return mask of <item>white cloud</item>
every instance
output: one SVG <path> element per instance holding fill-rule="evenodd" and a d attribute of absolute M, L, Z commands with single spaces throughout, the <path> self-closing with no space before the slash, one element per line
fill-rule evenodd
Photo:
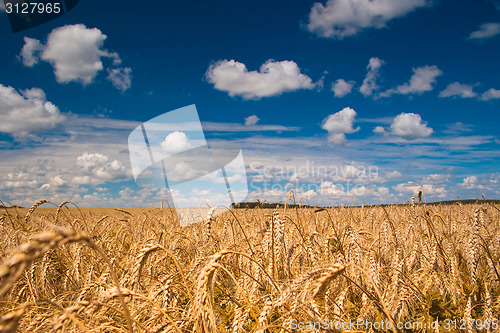
<path fill-rule="evenodd" d="M 333 143 L 337 145 L 341 145 L 345 144 L 346 140 L 345 134 L 348 134 L 356 132 L 360 130 L 360 126 L 355 129 L 354 130 L 353 125 L 354 119 L 357 113 L 351 108 L 347 107 L 342 110 L 325 118 L 322 124 L 322 128 L 328 132 L 329 136 L 328 141 Z"/>
<path fill-rule="evenodd" d="M 254 115 L 248 116 L 250 117 L 245 118 L 245 126 L 252 126 L 257 124 L 259 120 L 260 120 L 258 116 Z"/>
<path fill-rule="evenodd" d="M 496 190 L 498 195 L 498 185 L 500 182 L 500 174 L 486 174 L 479 176 L 474 175 L 463 178 L 463 182 L 458 184 L 459 186 L 469 190 L 479 190 L 477 189 L 486 190 Z"/>
<path fill-rule="evenodd" d="M 500 23 L 484 23 L 480 25 L 479 30 L 475 31 L 470 34 L 468 38 L 474 40 L 481 40 L 493 37 L 500 34 Z"/>
<path fill-rule="evenodd" d="M 445 174 L 440 173 L 442 174 L 431 174 L 423 178 L 423 181 L 427 183 L 440 184 L 444 183 L 449 181 L 447 177 L 449 176 Z"/>
<path fill-rule="evenodd" d="M 80 167 L 83 175 L 79 176 L 73 178 L 72 183 L 80 185 L 83 184 L 92 184 L 94 185 L 103 183 L 107 181 L 117 181 L 125 179 L 128 176 L 125 168 L 120 161 L 116 160 L 109 162 L 109 157 L 99 153 L 88 153 L 86 152 L 77 157 L 76 165 Z"/>
<path fill-rule="evenodd" d="M 102 48 L 106 37 L 98 28 L 87 29 L 84 24 L 76 24 L 74 25 L 68 25 L 54 29 L 47 37 L 47 41 L 44 46 L 37 39 L 25 39 L 25 44 L 21 53 L 25 65 L 32 66 L 38 62 L 38 57 L 37 52 L 41 52 L 39 57 L 53 66 L 56 79 L 59 83 L 79 82 L 85 85 L 92 83 L 96 76 L 103 68 L 103 64 L 100 58 L 112 58 L 115 65 L 121 62 L 117 53 L 111 53 Z"/>
<path fill-rule="evenodd" d="M 355 83 L 354 81 L 350 81 L 348 82 L 343 79 L 339 79 L 334 83 L 332 83 L 332 88 L 330 89 L 334 92 L 334 96 L 339 98 L 343 97 L 348 94 L 352 91 L 353 86 Z"/>
<path fill-rule="evenodd" d="M 492 88 L 482 94 L 481 97 L 482 100 L 487 101 L 493 99 L 500 99 L 500 90 L 499 90 Z"/>
<path fill-rule="evenodd" d="M 314 4 L 309 15 L 309 22 L 307 26 L 308 30 L 320 36 L 341 39 L 346 37 L 355 35 L 364 29 L 373 28 L 379 29 L 385 27 L 387 22 L 395 18 L 404 16 L 416 9 L 427 4 L 427 0 L 328 0 L 325 5 L 318 2 Z"/>
<path fill-rule="evenodd" d="M 329 173 L 330 179 L 336 182 L 345 182 L 362 183 L 367 184 L 373 182 L 379 182 L 381 179 L 378 173 L 378 169 L 374 166 L 367 166 L 351 162 L 351 164 L 342 165 L 342 166 L 336 169 L 336 172 Z"/>
<path fill-rule="evenodd" d="M 162 150 L 169 154 L 175 154 L 189 149 L 193 147 L 187 136 L 184 132 L 176 131 L 167 135 L 163 141 L 161 142 L 161 146 Z"/>
<path fill-rule="evenodd" d="M 255 124 L 255 125 L 235 123 L 224 123 L 206 122 L 202 122 L 203 129 L 206 131 L 221 132 L 241 132 L 264 131 L 274 131 L 278 132 L 289 131 L 299 131 L 302 127 L 291 127 L 280 125 L 261 125 Z"/>
<path fill-rule="evenodd" d="M 425 92 L 432 91 L 436 82 L 437 77 L 444 73 L 434 65 L 432 66 L 425 66 L 416 68 L 412 68 L 414 73 L 411 78 L 409 82 L 392 89 L 390 89 L 383 93 L 379 94 L 379 97 L 388 97 L 394 94 L 411 95 L 415 94 L 419 95 Z"/>
<path fill-rule="evenodd" d="M 57 176 L 51 178 L 51 180 L 50 184 L 53 186 L 62 186 L 66 184 L 66 180 L 61 175 L 57 175 Z"/>
<path fill-rule="evenodd" d="M 396 170 L 393 171 L 385 174 L 385 177 L 388 179 L 401 178 L 403 176 L 402 173 Z"/>
<path fill-rule="evenodd" d="M 28 67 L 32 67 L 39 62 L 39 53 L 43 50 L 43 46 L 39 40 L 27 37 L 24 37 L 24 41 L 25 43 L 21 51 L 20 55 L 24 65 Z"/>
<path fill-rule="evenodd" d="M 124 91 L 128 90 L 131 86 L 131 72 L 132 72 L 131 68 L 126 67 L 124 68 L 119 68 L 109 69 L 108 72 L 108 80 L 112 82 L 113 86 L 122 91 Z"/>
<path fill-rule="evenodd" d="M 78 157 L 77 158 L 77 163 L 76 161 L 77 166 L 81 167 L 86 170 L 89 171 L 97 167 L 99 167 L 103 165 L 108 161 L 108 157 L 102 154 L 98 153 L 85 153 Z"/>
<path fill-rule="evenodd" d="M 465 132 L 469 132 L 473 131 L 473 126 L 465 124 L 464 124 L 461 122 L 456 122 L 454 123 L 449 125 L 447 129 L 443 131 L 445 132 L 445 133 L 454 135 L 459 134 Z"/>
<path fill-rule="evenodd" d="M 379 71 L 384 63 L 384 61 L 376 57 L 372 57 L 369 61 L 367 68 L 368 72 L 364 80 L 362 85 L 359 90 L 365 96 L 371 96 L 375 90 L 377 90 L 379 87 L 376 82 L 379 76 Z"/>
<path fill-rule="evenodd" d="M 448 191 L 442 186 L 436 186 L 432 184 L 424 184 L 420 185 L 410 181 L 408 182 L 399 184 L 393 187 L 397 191 L 401 194 L 410 195 L 416 195 L 421 189 L 425 195 L 435 195 L 441 198 L 445 197 Z"/>
<path fill-rule="evenodd" d="M 321 181 L 332 181 L 342 193 L 328 197 L 317 194 L 309 200 L 312 204 L 319 203 L 330 206 L 333 201 L 350 203 L 351 189 L 346 183 L 350 181 L 351 185 L 364 184 L 367 188 L 357 187 L 358 191 L 365 191 L 361 201 L 376 203 L 397 203 L 409 199 L 411 195 L 396 197 L 392 186 L 414 179 L 417 184 L 433 184 L 436 188 L 444 187 L 447 191 L 446 198 L 452 199 L 458 196 L 462 198 L 480 196 L 483 192 L 487 198 L 499 197 L 498 186 L 479 191 L 458 186 L 466 176 L 475 175 L 481 180 L 484 175 L 476 174 L 472 167 L 461 168 L 459 181 L 456 176 L 447 176 L 449 182 L 439 184 L 432 182 L 433 174 L 445 173 L 444 169 L 450 165 L 463 165 L 465 160 L 471 164 L 478 163 L 486 159 L 494 161 L 499 155 L 498 145 L 491 146 L 495 137 L 486 133 L 480 136 L 462 135 L 431 137 L 421 139 L 409 147 L 402 138 L 394 136 L 389 132 L 387 136 L 376 135 L 349 141 L 349 148 L 338 148 L 327 154 L 325 148 L 325 138 L 320 136 L 301 136 L 277 135 L 265 132 L 251 133 L 255 128 L 264 125 L 244 126 L 243 120 L 238 124 L 211 124 L 212 130 L 230 131 L 236 125 L 241 126 L 235 130 L 247 130 L 247 134 L 233 142 L 244 149 L 246 164 L 254 171 L 250 175 L 252 183 L 259 188 L 266 188 L 265 182 L 285 184 L 296 172 L 297 187 L 304 185 L 302 193 L 307 193 L 312 189 L 317 192 Z M 107 118 L 85 117 L 68 114 L 64 126 L 65 131 L 71 135 L 71 139 L 57 131 L 52 132 L 38 145 L 23 144 L 17 149 L 6 149 L 1 152 L 4 162 L 0 167 L 0 193 L 1 197 L 16 204 L 30 207 L 36 199 L 43 198 L 56 202 L 70 200 L 84 207 L 100 206 L 111 207 L 135 206 L 146 207 L 152 204 L 159 208 L 158 196 L 139 197 L 138 189 L 132 189 L 135 199 L 128 201 L 118 196 L 116 192 L 133 182 L 130 169 L 120 173 L 124 182 L 113 184 L 97 177 L 94 173 L 105 176 L 105 172 L 96 172 L 116 159 L 129 169 L 126 139 L 131 130 L 140 124 L 136 122 Z M 90 158 L 89 171 L 75 163 L 84 152 L 100 153 L 104 158 Z M 389 131 L 395 115 L 388 120 L 384 118 L 375 118 L 365 130 L 371 130 L 379 124 Z M 68 181 L 66 185 L 42 190 L 41 185 L 49 183 L 58 174 Z M 380 168 L 379 177 L 366 177 L 372 165 Z M 391 178 L 390 174 L 395 169 L 404 174 L 398 179 Z M 360 169 L 364 164 L 367 174 L 359 173 L 353 167 L 343 168 L 346 164 Z M 276 202 L 288 199 L 288 190 L 284 190 L 284 196 L 277 198 Z M 9 173 L 26 175 L 7 180 Z M 40 159 L 46 159 L 49 155 L 51 160 L 46 163 L 36 163 Z M 251 178 L 257 175 L 263 176 L 260 183 Z M 111 189 L 104 192 L 98 192 L 97 186 Z M 436 194 L 430 197 L 426 195 L 428 200 L 440 199 Z M 440 125 L 444 131 L 450 124 L 446 122 Z M 387 191 L 379 186 L 390 189 L 389 195 L 379 194 Z M 5 181 L 10 181 L 7 185 L 27 187 L 6 187 Z M 263 168 L 251 166 L 258 162 Z M 114 175 L 110 164 L 108 174 Z M 355 125 L 361 125 L 357 115 Z M 334 174 L 345 178 L 332 178 Z M 487 177 L 483 185 L 490 184 Z M 297 198 L 302 197 L 293 190 Z M 80 165 L 88 165 L 81 160 Z M 255 198 L 264 199 L 259 194 Z M 272 166 L 272 172 L 266 172 Z"/>
<path fill-rule="evenodd" d="M 440 92 L 439 97 L 451 97 L 472 98 L 477 96 L 477 95 L 473 90 L 474 86 L 465 84 L 462 84 L 458 82 L 454 82 L 454 83 L 449 84 L 444 90 Z"/>
<path fill-rule="evenodd" d="M 18 92 L 13 88 L 9 86 L 4 86 L 0 84 L 0 132 L 16 135 L 23 133 L 41 131 L 54 128 L 65 120 L 65 118 L 54 104 L 46 100 L 46 95 L 40 88 L 34 88 Z"/>
<path fill-rule="evenodd" d="M 423 123 L 420 115 L 412 113 L 402 113 L 396 117 L 391 125 L 391 133 L 395 135 L 403 138 L 408 140 L 412 140 L 416 139 L 430 136 L 433 132 L 432 128 L 427 127 L 427 123 Z"/>
<path fill-rule="evenodd" d="M 335 184 L 329 181 L 324 181 L 320 183 L 318 188 L 317 193 L 311 193 L 310 195 L 311 197 L 318 194 L 324 199 L 326 198 L 328 200 L 321 200 L 325 203 L 331 204 L 331 200 L 329 203 L 329 199 L 337 199 L 348 200 L 354 197 L 361 197 L 369 195 L 375 196 L 386 195 L 389 193 L 388 189 L 384 187 L 375 187 L 369 188 L 365 186 L 360 184 L 353 186 L 345 186 L 342 184 Z"/>
<path fill-rule="evenodd" d="M 59 175 L 56 175 L 50 179 L 49 183 L 47 183 L 41 186 L 41 189 L 48 189 L 61 187 L 66 185 L 66 180 L 63 176 Z"/>
<path fill-rule="evenodd" d="M 237 96 L 241 96 L 245 99 L 259 99 L 265 97 L 280 95 L 284 92 L 289 92 L 301 89 L 312 89 L 316 86 L 308 76 L 301 73 L 300 69 L 294 61 L 277 61 L 269 60 L 261 66 L 260 71 L 248 71 L 245 64 L 232 60 L 221 60 L 210 66 L 206 73 L 206 79 L 213 84 L 215 89 L 227 92 L 232 97 Z"/>
<path fill-rule="evenodd" d="M 91 185 L 89 184 L 96 185 L 97 185 L 102 182 L 100 182 L 96 179 L 90 176 L 76 176 L 72 179 L 71 183 L 75 185 Z"/>
<path fill-rule="evenodd" d="M 376 126 L 373 130 L 374 133 L 381 134 L 385 134 L 386 132 L 385 128 L 381 126 Z"/>
<path fill-rule="evenodd" d="M 0 178 L 2 181 L 0 184 L 0 189 L 4 189 L 9 190 L 20 188 L 28 188 L 37 187 L 38 183 L 36 179 L 31 174 L 24 172 L 20 171 L 18 172 L 12 172 L 7 174 L 7 175 Z"/>
<path fill-rule="evenodd" d="M 336 185 L 332 182 L 328 181 L 323 181 L 325 182 L 321 182 L 320 187 L 319 185 L 318 193 L 323 196 L 339 196 L 343 194 L 344 194 L 342 186 Z"/>
<path fill-rule="evenodd" d="M 377 192 L 382 196 L 384 196 L 384 197 L 389 195 L 389 193 L 390 193 L 388 188 L 382 186 L 377 188 Z"/>
<path fill-rule="evenodd" d="M 459 184 L 462 186 L 469 189 L 482 189 L 483 187 L 483 185 L 478 183 L 478 177 L 476 176 L 470 176 L 463 179 L 463 183 Z"/>

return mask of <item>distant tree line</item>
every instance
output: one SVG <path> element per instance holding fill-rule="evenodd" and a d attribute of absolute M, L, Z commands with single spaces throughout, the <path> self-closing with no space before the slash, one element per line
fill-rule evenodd
<path fill-rule="evenodd" d="M 278 203 L 258 202 L 243 202 L 241 203 L 235 204 L 231 204 L 231 208 L 241 209 L 244 208 L 260 208 L 267 209 L 284 208 L 286 204 L 282 203 Z M 287 204 L 286 206 L 289 208 L 317 208 L 318 206 L 303 205 L 293 204 Z"/>
<path fill-rule="evenodd" d="M 285 204 L 281 202 L 277 203 L 262 202 L 256 201 L 258 202 L 244 202 L 236 204 L 231 204 L 231 208 L 242 209 L 249 209 L 256 208 L 269 209 L 284 208 Z M 459 203 L 464 204 L 475 204 L 479 203 L 500 204 L 500 200 L 494 200 L 486 199 L 488 200 L 478 199 L 465 199 L 463 200 L 455 200 L 439 201 L 435 202 L 425 203 L 427 205 L 450 205 Z M 294 204 L 287 204 L 287 208 L 319 208 L 323 206 L 300 205 Z M 410 204 L 409 203 L 395 204 L 365 204 L 364 207 L 385 206 L 394 206 L 405 205 Z M 354 207 L 359 207 L 362 205 L 351 206 Z M 344 206 L 349 207 L 348 204 Z"/>
<path fill-rule="evenodd" d="M 0 209 L 11 208 L 23 208 L 25 207 L 15 205 L 9 206 L 0 205 Z"/>

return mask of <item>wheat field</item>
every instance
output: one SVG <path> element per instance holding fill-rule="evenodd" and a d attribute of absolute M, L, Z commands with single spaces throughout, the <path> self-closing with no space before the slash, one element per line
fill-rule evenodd
<path fill-rule="evenodd" d="M 0 256 L 0 332 L 346 332 L 495 332 L 500 311 L 500 210 L 498 206 L 480 201 L 474 204 L 432 205 L 417 202 L 413 199 L 408 205 L 357 207 L 303 208 L 282 206 L 275 209 L 234 209 L 184 228 L 178 227 L 173 209 L 79 209 L 67 201 L 58 206 L 42 201 L 36 203 L 31 209 L 7 208 L 0 212 Z M 404 326 L 403 323 L 438 323 L 437 327 Z M 346 325 L 353 322 L 363 323 L 363 327 Z"/>

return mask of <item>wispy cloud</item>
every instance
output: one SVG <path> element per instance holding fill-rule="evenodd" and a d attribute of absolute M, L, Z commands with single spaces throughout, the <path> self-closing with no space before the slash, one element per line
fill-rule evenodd
<path fill-rule="evenodd" d="M 487 101 L 494 99 L 500 99 L 500 90 L 499 90 L 492 88 L 482 94 L 481 97 L 482 100 Z"/>
<path fill-rule="evenodd" d="M 122 91 L 126 91 L 126 90 L 130 89 L 132 82 L 132 69 L 127 67 L 123 68 L 118 68 L 108 69 L 108 80 L 111 81 L 114 86 L 118 89 Z"/>
<path fill-rule="evenodd" d="M 275 132 L 294 131 L 299 131 L 302 127 L 289 127 L 281 125 L 258 125 L 256 124 L 250 125 L 234 123 L 222 123 L 206 122 L 202 122 L 203 129 L 207 131 L 220 132 L 256 132 L 271 131 Z"/>
<path fill-rule="evenodd" d="M 374 92 L 379 89 L 377 82 L 378 77 L 379 79 L 380 73 L 379 75 L 380 68 L 384 65 L 384 61 L 376 57 L 372 57 L 369 61 L 369 63 L 367 67 L 368 71 L 362 85 L 359 90 L 364 96 L 372 96 Z"/>
<path fill-rule="evenodd" d="M 500 34 L 500 23 L 484 23 L 480 25 L 479 29 L 473 32 L 469 35 L 468 39 L 473 40 L 483 40 L 491 38 L 496 36 Z"/>
<path fill-rule="evenodd" d="M 444 132 L 444 133 L 449 134 L 459 134 L 467 132 L 472 132 L 473 130 L 473 126 L 471 125 L 465 124 L 461 122 L 456 122 L 454 123 L 449 125 L 447 129 Z"/>
<path fill-rule="evenodd" d="M 450 135 L 436 135 L 409 140 L 403 136 L 426 135 L 429 128 L 423 121 L 410 117 L 414 122 L 402 122 L 399 127 L 405 132 L 398 137 L 389 127 L 389 136 L 371 136 L 350 141 L 348 146 L 325 146 L 325 138 L 317 135 L 299 135 L 291 136 L 277 135 L 276 131 L 297 130 L 301 129 L 275 125 L 250 125 L 227 123 L 203 123 L 206 131 L 234 132 L 233 142 L 241 147 L 250 175 L 253 196 L 260 199 L 272 199 L 293 188 L 307 196 L 312 203 L 326 204 L 330 200 L 348 200 L 353 197 L 364 202 L 397 202 L 408 197 L 411 189 L 424 188 L 429 198 L 439 199 L 444 186 L 447 197 L 463 191 L 465 187 L 455 188 L 465 177 L 457 179 L 457 175 L 447 174 L 444 180 L 438 177 L 450 165 L 454 165 L 500 159 L 500 152 L 491 148 L 494 137 L 454 133 Z M 21 143 L 2 150 L 2 157 L 10 163 L 0 165 L 0 172 L 3 176 L 0 188 L 0 197 L 25 206 L 40 198 L 46 198 L 56 202 L 70 199 L 84 206 L 125 206 L 136 202 L 141 205 L 158 202 L 158 196 L 162 189 L 147 188 L 143 189 L 136 188 L 131 175 L 127 146 L 127 135 L 140 123 L 106 118 L 83 117 L 68 113 L 63 132 L 49 134 L 42 142 L 34 145 Z M 353 117 L 341 117 L 330 128 L 332 134 L 356 130 Z M 494 189 L 483 189 L 487 195 L 494 196 Z M 380 118 L 373 121 L 388 124 L 388 119 Z M 274 189 L 270 187 L 273 182 L 281 185 Z M 477 177 L 488 177 L 476 173 Z M 346 111 L 346 116 L 353 114 Z"/>
<path fill-rule="evenodd" d="M 418 8 L 426 6 L 429 2 L 425 0 L 328 0 L 325 5 L 319 2 L 314 4 L 309 15 L 309 22 L 306 29 L 322 37 L 342 39 L 350 36 L 354 36 L 364 30 L 371 29 L 378 29 L 386 27 L 387 22 L 398 17 L 404 16 Z"/>
<path fill-rule="evenodd" d="M 452 97 L 469 98 L 473 98 L 477 96 L 477 93 L 474 92 L 473 89 L 477 84 L 476 85 L 472 85 L 462 84 L 458 82 L 454 82 L 454 83 L 449 84 L 444 90 L 440 92 L 439 97 L 445 98 L 446 97 Z"/>

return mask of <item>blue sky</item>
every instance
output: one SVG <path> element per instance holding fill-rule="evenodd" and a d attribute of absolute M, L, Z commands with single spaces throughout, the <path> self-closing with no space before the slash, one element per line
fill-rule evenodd
<path fill-rule="evenodd" d="M 169 111 L 195 103 L 207 140 L 230 141 L 241 147 L 250 189 L 248 200 L 286 201 L 290 189 L 310 205 L 337 202 L 397 203 L 406 201 L 421 188 L 428 201 L 481 197 L 500 199 L 499 145 L 500 67 L 500 3 L 489 0 L 462 1 L 392 0 L 255 1 L 129 2 L 112 3 L 82 0 L 72 11 L 57 19 L 25 31 L 11 33 L 6 13 L 0 11 L 0 40 L 2 44 L 0 78 L 0 150 L 0 199 L 27 206 L 42 198 L 57 202 L 71 200 L 81 206 L 158 206 L 166 190 L 152 187 L 141 188 L 135 184 L 128 153 L 128 135 L 140 124 Z"/>

